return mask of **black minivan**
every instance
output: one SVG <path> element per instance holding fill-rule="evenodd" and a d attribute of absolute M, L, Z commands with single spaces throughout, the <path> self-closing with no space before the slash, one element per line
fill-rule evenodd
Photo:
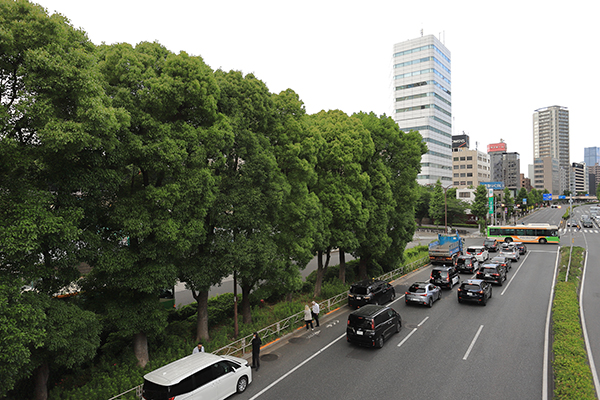
<path fill-rule="evenodd" d="M 362 307 L 367 304 L 385 304 L 386 302 L 394 300 L 396 295 L 394 287 L 389 283 L 385 281 L 373 279 L 369 279 L 361 281 L 352 284 L 348 293 L 348 305 L 354 308 Z"/>
<path fill-rule="evenodd" d="M 432 268 L 429 282 L 441 287 L 445 287 L 451 289 L 454 284 L 459 284 L 460 280 L 456 266 L 442 266 Z"/>
<path fill-rule="evenodd" d="M 400 331 L 402 324 L 402 320 L 400 314 L 390 307 L 369 304 L 349 314 L 347 324 L 347 342 L 353 343 L 381 348 L 388 337 Z"/>

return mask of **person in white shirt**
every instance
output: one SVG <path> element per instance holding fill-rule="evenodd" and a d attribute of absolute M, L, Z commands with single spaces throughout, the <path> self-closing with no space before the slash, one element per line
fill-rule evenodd
<path fill-rule="evenodd" d="M 203 347 L 202 343 L 197 343 L 199 344 L 195 347 L 194 348 L 192 354 L 200 353 L 200 352 L 204 353 L 205 352 L 204 345 Z"/>
<path fill-rule="evenodd" d="M 320 308 L 318 304 L 314 301 L 312 301 L 312 309 L 311 307 L 312 316 L 315 321 L 316 327 L 319 327 L 319 316 Z"/>

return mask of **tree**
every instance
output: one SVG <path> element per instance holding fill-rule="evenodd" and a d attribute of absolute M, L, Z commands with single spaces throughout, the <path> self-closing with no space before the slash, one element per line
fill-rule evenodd
<path fill-rule="evenodd" d="M 420 169 L 420 160 L 426 149 L 419 134 L 415 132 L 403 133 L 393 120 L 385 115 L 378 117 L 373 113 L 355 114 L 369 131 L 376 150 L 363 164 L 363 169 L 369 176 L 369 183 L 364 193 L 364 202 L 370 215 L 364 230 L 359 232 L 359 247 L 352 254 L 359 259 L 359 275 L 366 278 L 366 266 L 371 263 L 377 263 L 385 270 L 392 270 L 400 264 L 406 243 L 411 240 L 416 229 L 414 204 L 420 188 L 416 183 L 416 177 Z"/>
<path fill-rule="evenodd" d="M 46 337 L 45 324 L 45 315 L 42 309 L 34 304 L 36 294 L 29 292 L 21 293 L 21 282 L 16 279 L 9 279 L 3 276 L 0 282 L 0 338 L 0 375 L 4 378 L 0 388 L 0 397 L 4 397 L 17 381 L 30 375 L 33 369 L 31 361 L 32 352 L 43 344 Z"/>
<path fill-rule="evenodd" d="M 358 118 L 349 116 L 338 110 L 322 111 L 309 117 L 308 122 L 311 133 L 319 145 L 317 149 L 317 163 L 315 168 L 317 175 L 317 181 L 311 189 L 319 199 L 321 210 L 321 218 L 316 236 L 315 249 L 318 258 L 317 275 L 314 293 L 315 298 L 320 296 L 322 280 L 327 267 L 327 263 L 323 267 L 322 260 L 323 253 L 328 256 L 331 249 L 336 248 L 348 252 L 354 251 L 359 245 L 357 233 L 364 230 L 369 216 L 364 200 L 363 193 L 369 185 L 369 176 L 362 168 L 362 164 L 374 153 L 374 146 L 370 134 Z"/>
<path fill-rule="evenodd" d="M 23 1 L 1 1 L 0 80 L 0 238 L 1 245 L 0 269 L 22 283 L 33 283 L 29 294 L 8 299 L 12 309 L 28 310 L 31 305 L 38 311 L 30 315 L 38 321 L 12 316 L 6 326 L 22 328 L 25 336 L 36 323 L 43 323 L 47 330 L 43 337 L 24 336 L 25 341 L 35 338 L 40 340 L 28 347 L 31 354 L 28 362 L 21 362 L 20 377 L 26 377 L 35 369 L 36 399 L 45 399 L 47 395 L 46 383 L 51 370 L 42 366 L 52 364 L 54 356 L 51 352 L 58 333 L 49 328 L 60 324 L 61 313 L 51 312 L 63 304 L 53 296 L 62 288 L 74 282 L 81 275 L 77 268 L 88 250 L 87 236 L 90 231 L 88 224 L 102 191 L 114 176 L 106 168 L 109 154 L 113 153 L 118 143 L 116 133 L 127 120 L 125 113 L 112 107 L 102 87 L 102 80 L 96 68 L 97 62 L 94 46 L 82 31 L 74 29 L 63 16 L 57 15 L 48 16 L 42 7 Z M 98 342 L 92 339 L 98 332 L 91 321 L 86 356 L 93 357 Z M 66 335 L 60 339 L 63 349 L 79 344 L 78 335 Z M 70 315 L 84 315 L 94 322 L 96 318 L 73 304 Z M 64 359 L 72 368 L 82 362 L 85 358 Z"/>
<path fill-rule="evenodd" d="M 523 187 L 518 191 L 517 196 L 515 199 L 515 204 L 518 205 L 521 211 L 524 212 L 527 210 L 528 204 L 526 198 L 527 200 L 527 190 Z M 525 204 L 523 201 L 525 198 Z"/>
<path fill-rule="evenodd" d="M 434 187 L 430 202 L 429 209 L 429 213 L 431 217 L 437 225 L 444 221 L 445 215 L 446 203 L 444 190 L 440 181 L 439 178 Z"/>
<path fill-rule="evenodd" d="M 173 287 L 178 275 L 178 260 L 203 241 L 209 227 L 204 224 L 208 209 L 215 200 L 216 182 L 209 165 L 220 156 L 219 149 L 227 139 L 227 124 L 217 112 L 216 103 L 218 88 L 210 68 L 198 57 L 191 57 L 184 53 L 176 55 L 157 43 L 140 43 L 135 48 L 127 43 L 101 47 L 99 67 L 105 79 L 107 92 L 113 99 L 113 104 L 126 109 L 131 118 L 129 127 L 120 131 L 120 147 L 114 154 L 114 169 L 119 176 L 102 202 L 96 205 L 99 210 L 98 229 L 101 240 L 96 257 L 90 260 L 93 269 L 86 282 L 87 289 L 95 295 L 95 309 L 104 314 L 117 336 L 133 339 L 133 348 L 139 366 L 144 367 L 149 359 L 147 342 L 148 336 L 160 333 L 166 325 L 166 311 L 159 305 L 158 296 L 163 289 Z"/>
<path fill-rule="evenodd" d="M 224 72 L 218 69 L 215 73 L 221 92 L 217 107 L 228 119 L 233 131 L 234 143 L 227 151 L 225 162 L 218 172 L 221 179 L 215 206 L 211 213 L 218 231 L 215 244 L 221 262 L 232 271 L 242 290 L 242 319 L 244 323 L 251 323 L 250 294 L 264 280 L 278 282 L 290 291 L 299 287 L 299 263 L 308 261 L 307 246 L 311 246 L 310 227 L 305 233 L 300 228 L 308 226 L 305 222 L 283 223 L 290 222 L 290 204 L 299 205 L 295 211 L 300 215 L 311 216 L 305 206 L 309 196 L 304 179 L 315 179 L 310 167 L 304 160 L 310 148 L 302 149 L 303 134 L 300 122 L 304 113 L 302 104 L 293 92 L 286 92 L 279 96 L 272 96 L 264 83 L 251 74 L 244 76 L 238 71 Z M 300 239 L 292 245 L 294 237 Z M 308 173 L 302 177 L 302 171 Z"/>
<path fill-rule="evenodd" d="M 469 205 L 464 201 L 459 200 L 456 195 L 456 188 L 451 188 L 446 191 L 446 197 L 447 221 L 448 225 L 452 225 L 462 217 L 464 218 L 465 212 Z"/>
<path fill-rule="evenodd" d="M 508 188 L 505 188 L 504 191 L 502 200 L 505 208 L 506 208 L 506 217 L 507 221 L 509 220 L 513 213 L 514 209 L 514 200 Z"/>
<path fill-rule="evenodd" d="M 488 191 L 484 185 L 479 185 L 475 192 L 475 198 L 470 208 L 472 213 L 477 217 L 481 233 L 485 232 L 485 228 L 487 219 L 487 215 L 489 214 L 489 208 Z"/>
<path fill-rule="evenodd" d="M 415 217 L 421 224 L 423 219 L 429 217 L 429 207 L 432 195 L 432 188 L 429 186 L 424 186 L 418 185 L 418 194 L 415 205 Z"/>

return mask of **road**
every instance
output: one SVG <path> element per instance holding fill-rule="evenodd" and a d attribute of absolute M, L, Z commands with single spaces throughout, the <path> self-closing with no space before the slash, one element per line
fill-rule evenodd
<path fill-rule="evenodd" d="M 364 348 L 348 344 L 345 339 L 345 325 L 350 309 L 346 306 L 323 318 L 321 327 L 313 331 L 301 330 L 263 349 L 261 356 L 261 369 L 254 374 L 254 380 L 245 393 L 235 396 L 236 399 L 302 399 L 327 397 L 333 399 L 376 398 L 460 398 L 483 397 L 487 399 L 546 399 L 552 397 L 552 383 L 548 350 L 550 345 L 545 339 L 548 333 L 552 290 L 557 262 L 558 246 L 529 244 L 527 255 L 514 265 L 504 286 L 493 286 L 493 297 L 486 307 L 473 304 L 457 304 L 455 287 L 451 290 L 444 290 L 444 297 L 431 308 L 404 305 L 403 293 L 411 283 L 428 279 L 431 267 L 425 267 L 393 282 L 398 298 L 392 305 L 403 317 L 403 327 L 400 333 L 391 337 L 381 349 Z M 576 232 L 562 231 L 561 245 L 569 245 L 572 239 L 576 245 L 589 248 L 589 260 L 594 260 L 600 248 L 600 232 L 597 228 Z M 584 312 L 592 354 L 600 354 L 600 315 Z M 548 208 L 526 217 L 522 222 L 540 222 L 557 223 L 565 210 Z M 583 310 L 597 309 L 600 297 L 595 284 L 588 284 L 582 298 Z M 586 271 L 586 284 L 599 278 L 600 272 L 589 261 Z M 481 244 L 481 238 L 469 238 L 466 245 Z M 471 275 L 463 274 L 461 280 L 468 279 Z"/>

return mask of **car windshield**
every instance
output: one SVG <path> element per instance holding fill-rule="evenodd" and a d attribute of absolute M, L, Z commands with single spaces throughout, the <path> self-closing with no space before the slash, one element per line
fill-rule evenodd
<path fill-rule="evenodd" d="M 425 293 L 426 291 L 424 287 L 416 286 L 414 285 L 409 288 L 409 292 L 414 293 Z"/>

